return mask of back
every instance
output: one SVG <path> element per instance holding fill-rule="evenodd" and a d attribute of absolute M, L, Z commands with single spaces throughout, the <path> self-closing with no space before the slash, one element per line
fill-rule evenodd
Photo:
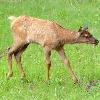
<path fill-rule="evenodd" d="M 57 41 L 57 36 L 56 32 L 54 28 L 54 22 L 46 20 L 39 19 L 31 17 L 26 16 L 22 16 L 20 17 L 19 17 L 15 20 L 12 22 L 11 26 L 13 33 L 17 35 L 19 38 L 24 39 L 29 42 L 34 42 L 42 45 L 42 46 L 46 45 L 50 45 L 55 44 L 53 43 Z"/>

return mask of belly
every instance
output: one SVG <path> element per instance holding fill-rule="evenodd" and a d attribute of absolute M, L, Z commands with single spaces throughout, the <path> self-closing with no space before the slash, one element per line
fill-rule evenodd
<path fill-rule="evenodd" d="M 27 40 L 32 43 L 36 43 L 41 45 L 44 46 L 48 45 L 48 46 L 53 45 L 55 45 L 53 44 L 57 42 L 57 38 L 55 34 L 51 35 L 53 34 L 46 34 L 40 33 L 42 34 L 34 33 L 33 33 L 29 35 Z"/>

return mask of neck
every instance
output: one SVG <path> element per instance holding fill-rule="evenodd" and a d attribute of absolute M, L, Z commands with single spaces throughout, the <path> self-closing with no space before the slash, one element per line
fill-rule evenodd
<path fill-rule="evenodd" d="M 69 43 L 73 44 L 71 43 L 77 43 L 77 40 L 79 36 L 79 32 L 72 31 L 67 29 L 63 29 L 62 34 L 61 32 L 62 36 L 61 35 L 62 39 L 61 37 L 61 43 L 64 44 L 71 44 Z"/>

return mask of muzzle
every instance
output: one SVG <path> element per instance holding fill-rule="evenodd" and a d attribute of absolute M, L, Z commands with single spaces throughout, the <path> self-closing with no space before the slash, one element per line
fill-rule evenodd
<path fill-rule="evenodd" d="M 98 45 L 99 42 L 96 38 L 95 43 L 95 45 Z"/>

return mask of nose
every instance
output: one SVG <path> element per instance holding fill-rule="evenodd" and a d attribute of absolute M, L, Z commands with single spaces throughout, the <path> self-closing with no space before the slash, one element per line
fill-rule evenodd
<path fill-rule="evenodd" d="M 99 42 L 96 38 L 95 43 L 97 46 Z"/>

